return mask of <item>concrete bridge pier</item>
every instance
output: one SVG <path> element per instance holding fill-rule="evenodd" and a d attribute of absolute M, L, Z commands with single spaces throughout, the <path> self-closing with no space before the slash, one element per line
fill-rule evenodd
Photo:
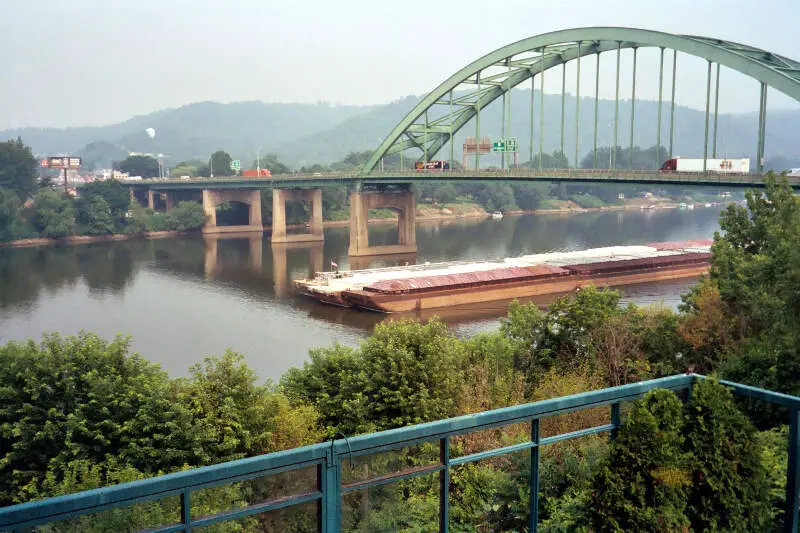
<path fill-rule="evenodd" d="M 218 190 L 202 189 L 202 205 L 207 218 L 206 224 L 203 229 L 203 233 L 213 233 L 256 232 L 263 232 L 263 227 L 261 215 L 261 196 L 259 190 Z M 217 226 L 216 211 L 218 205 L 226 202 L 236 202 L 248 205 L 249 209 L 249 216 L 248 225 L 230 226 Z"/>
<path fill-rule="evenodd" d="M 416 243 L 415 220 L 416 205 L 413 193 L 410 189 L 394 192 L 365 192 L 357 190 L 350 194 L 350 244 L 348 252 L 348 256 L 365 256 L 415 253 L 417 249 Z M 398 245 L 370 246 L 368 236 L 368 214 L 370 209 L 388 208 L 398 213 Z"/>
<path fill-rule="evenodd" d="M 277 243 L 324 241 L 322 207 L 322 192 L 320 188 L 308 189 L 276 189 L 273 192 L 272 234 L 271 241 Z M 310 233 L 294 234 L 287 234 L 286 213 L 286 203 L 290 201 L 311 201 L 311 208 Z"/>

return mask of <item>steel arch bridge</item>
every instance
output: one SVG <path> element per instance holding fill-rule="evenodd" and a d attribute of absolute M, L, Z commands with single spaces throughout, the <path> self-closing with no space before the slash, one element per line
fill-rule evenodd
<path fill-rule="evenodd" d="M 594 88 L 594 153 L 597 153 L 597 119 L 599 80 L 599 55 L 604 52 L 616 52 L 616 99 L 611 169 L 616 170 L 616 148 L 619 140 L 620 54 L 622 49 L 633 49 L 633 78 L 631 120 L 631 148 L 633 144 L 636 85 L 636 52 L 638 48 L 653 47 L 660 49 L 657 145 L 661 145 L 661 120 L 664 101 L 664 50 L 672 50 L 672 80 L 669 104 L 669 153 L 672 157 L 675 96 L 675 77 L 678 52 L 704 59 L 708 62 L 705 115 L 705 159 L 709 154 L 709 121 L 711 105 L 712 64 L 717 63 L 712 156 L 716 157 L 716 126 L 720 65 L 734 70 L 761 82 L 756 155 L 757 171 L 761 170 L 764 153 L 767 87 L 771 87 L 800 102 L 800 62 L 755 47 L 713 38 L 673 34 L 641 29 L 618 27 L 590 27 L 556 31 L 524 39 L 500 48 L 474 61 L 451 76 L 432 91 L 411 110 L 384 139 L 361 170 L 365 174 L 372 173 L 385 156 L 418 149 L 427 163 L 449 142 L 451 162 L 454 155 L 454 135 L 474 118 L 476 142 L 480 142 L 480 111 L 499 98 L 503 99 L 503 134 L 508 120 L 510 129 L 510 99 L 505 96 L 515 87 L 529 79 L 533 88 L 538 81 L 540 85 L 538 155 L 542 165 L 543 91 L 545 73 L 554 67 L 563 66 L 562 83 L 562 146 L 563 150 L 565 81 L 566 63 L 576 60 L 578 76 L 576 106 L 580 106 L 580 67 L 582 58 L 595 54 L 598 67 Z M 534 94 L 531 90 L 530 155 L 534 157 Z M 576 139 L 573 163 L 577 168 L 578 144 Z M 480 149 L 475 154 L 476 170 L 480 164 Z M 578 136 L 578 109 L 574 134 Z"/>

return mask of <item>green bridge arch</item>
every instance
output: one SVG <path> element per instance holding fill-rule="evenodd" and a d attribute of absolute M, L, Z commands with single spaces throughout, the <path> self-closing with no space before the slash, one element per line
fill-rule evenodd
<path fill-rule="evenodd" d="M 663 89 L 663 50 L 668 49 L 705 59 L 709 62 L 708 91 L 710 96 L 711 64 L 716 63 L 741 73 L 761 82 L 758 146 L 758 162 L 763 157 L 766 104 L 766 86 L 772 87 L 800 102 L 800 62 L 758 48 L 729 41 L 706 37 L 672 34 L 649 30 L 619 27 L 592 27 L 561 30 L 530 37 L 499 48 L 469 64 L 451 76 L 428 94 L 391 130 L 363 167 L 362 173 L 371 173 L 385 156 L 418 147 L 429 160 L 463 127 L 485 107 L 531 77 L 578 58 L 609 51 L 647 47 L 656 47 L 662 49 L 660 85 Z M 451 111 L 428 121 L 428 111 L 436 105 L 448 105 Z M 463 84 L 474 84 L 478 89 L 454 99 L 452 90 Z M 506 67 L 506 72 L 481 78 L 481 72 L 492 67 Z M 706 125 L 706 151 L 708 142 L 708 125 Z M 705 116 L 708 123 L 708 103 Z"/>

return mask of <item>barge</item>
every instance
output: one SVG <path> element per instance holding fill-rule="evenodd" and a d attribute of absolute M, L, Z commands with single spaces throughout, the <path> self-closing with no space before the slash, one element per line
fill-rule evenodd
<path fill-rule="evenodd" d="M 417 311 L 486 302 L 570 292 L 591 284 L 602 288 L 663 280 L 698 277 L 709 270 L 711 240 L 653 243 L 648 245 L 604 247 L 580 251 L 537 254 L 492 261 L 460 261 L 352 271 L 318 273 L 314 278 L 293 280 L 296 290 L 323 303 L 387 313 Z"/>

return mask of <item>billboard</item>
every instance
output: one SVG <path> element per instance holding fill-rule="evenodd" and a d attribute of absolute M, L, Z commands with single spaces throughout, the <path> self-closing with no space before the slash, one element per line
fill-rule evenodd
<path fill-rule="evenodd" d="M 41 166 L 45 168 L 56 169 L 77 169 L 81 167 L 81 157 L 61 156 L 57 157 L 49 157 L 41 161 Z"/>

